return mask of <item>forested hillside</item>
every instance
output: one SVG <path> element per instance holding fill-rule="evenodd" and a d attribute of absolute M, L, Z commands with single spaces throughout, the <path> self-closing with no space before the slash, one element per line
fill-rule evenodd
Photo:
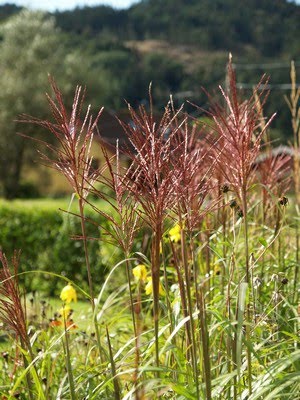
<path fill-rule="evenodd" d="M 237 0 L 143 0 L 126 10 L 118 10 L 107 6 L 85 7 L 52 14 L 62 34 L 66 55 L 74 50 L 83 57 L 90 72 L 88 77 L 83 70 L 79 75 L 91 89 L 90 96 L 97 102 L 104 102 L 107 107 L 120 110 L 124 105 L 123 98 L 136 105 L 146 97 L 148 84 L 152 80 L 157 107 L 163 105 L 171 92 L 175 96 L 175 101 L 181 102 L 186 97 L 198 103 L 205 103 L 205 96 L 201 90 L 202 86 L 210 90 L 225 81 L 225 67 L 229 52 L 233 52 L 234 62 L 238 64 L 259 64 L 246 69 L 238 67 L 238 81 L 250 84 L 257 82 L 263 71 L 270 75 L 271 83 L 276 86 L 289 83 L 289 66 L 291 59 L 298 61 L 300 50 L 299 42 L 300 32 L 300 5 L 286 0 L 248 0 L 244 2 Z M 0 7 L 0 22 L 20 11 L 20 7 L 6 4 Z M 279 118 L 275 125 L 279 129 L 286 125 L 288 114 L 283 109 L 283 103 L 279 100 Z M 104 83 L 110 82 L 109 87 L 102 88 L 101 96 L 93 83 L 96 73 L 101 71 Z"/>
<path fill-rule="evenodd" d="M 113 71 L 114 79 L 121 77 L 122 83 L 116 85 L 121 86 L 122 96 L 133 102 L 140 102 L 145 96 L 145 91 L 149 81 L 153 82 L 155 97 L 158 105 L 164 104 L 169 94 L 173 94 L 179 103 L 186 97 L 199 104 L 206 106 L 206 98 L 201 89 L 202 85 L 210 91 L 219 84 L 224 84 L 225 76 L 225 67 L 229 52 L 233 52 L 234 62 L 243 65 L 237 68 L 238 81 L 252 85 L 257 82 L 263 73 L 270 75 L 270 83 L 274 86 L 270 98 L 269 106 L 270 112 L 277 110 L 278 116 L 273 126 L 277 129 L 277 136 L 289 136 L 289 114 L 283 99 L 284 93 L 280 85 L 290 83 L 289 70 L 290 60 L 300 60 L 300 6 L 286 0 L 143 0 L 126 10 L 118 10 L 105 6 L 79 8 L 55 14 L 57 23 L 63 31 L 70 33 L 81 42 L 85 41 L 92 54 L 97 52 L 101 68 Z M 259 64 L 246 69 L 243 64 Z M 118 103 L 116 107 L 122 106 Z"/>
<path fill-rule="evenodd" d="M 90 35 L 107 32 L 120 39 L 139 40 L 153 38 L 163 39 L 173 43 L 191 44 L 204 49 L 214 50 L 219 49 L 244 51 L 246 46 L 251 46 L 263 56 L 278 56 L 283 54 L 296 56 L 299 49 L 300 7 L 285 0 L 248 0 L 244 2 L 236 0 L 144 0 L 126 10 L 117 10 L 103 6 L 79 9 L 56 14 L 58 23 L 63 30 Z"/>

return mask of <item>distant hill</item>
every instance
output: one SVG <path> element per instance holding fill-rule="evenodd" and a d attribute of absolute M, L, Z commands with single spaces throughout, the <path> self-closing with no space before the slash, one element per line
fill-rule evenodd
<path fill-rule="evenodd" d="M 196 104 L 207 107 L 207 97 L 200 88 L 204 87 L 211 92 L 225 82 L 225 68 L 229 52 L 233 53 L 234 62 L 243 66 L 237 69 L 238 82 L 246 83 L 246 96 L 264 72 L 270 75 L 273 88 L 267 106 L 266 114 L 278 111 L 276 121 L 271 125 L 277 130 L 276 135 L 290 137 L 290 114 L 282 96 L 289 93 L 279 87 L 290 82 L 289 67 L 291 59 L 296 60 L 298 79 L 300 75 L 300 4 L 285 0 L 143 0 L 124 11 L 105 6 L 85 7 L 53 14 L 68 43 L 67 52 L 76 49 L 82 58 L 89 61 L 92 67 L 83 78 L 83 83 L 88 85 L 92 103 L 96 104 L 100 103 L 111 109 L 119 110 L 125 106 L 124 98 L 134 106 L 147 101 L 147 97 L 149 82 L 153 82 L 153 95 L 156 107 L 163 107 L 171 93 L 177 105 L 187 99 Z M 0 21 L 20 11 L 20 7 L 6 4 L 0 7 Z M 105 78 L 107 94 L 100 96 L 95 82 L 102 73 Z"/>
<path fill-rule="evenodd" d="M 137 27 L 145 36 L 169 38 L 170 42 L 191 43 L 207 49 L 240 50 L 245 46 L 251 46 L 260 51 L 263 56 L 276 56 L 286 52 L 294 55 L 299 49 L 300 17 L 300 7 L 285 0 L 249 0 L 245 1 L 235 0 L 148 0 L 141 3 L 129 10 L 130 16 Z"/>
<path fill-rule="evenodd" d="M 245 1 L 235 0 L 143 0 L 126 10 L 118 10 L 105 6 L 77 8 L 71 11 L 56 13 L 57 22 L 63 30 L 89 35 L 93 35 L 103 32 L 109 32 L 114 36 L 124 40 L 162 39 L 172 43 L 190 44 L 208 50 L 233 50 L 244 53 L 248 48 L 255 48 L 263 57 L 272 57 L 286 55 L 293 57 L 299 54 L 300 20 L 300 6 L 295 3 L 284 0 L 249 0 Z"/>
<path fill-rule="evenodd" d="M 175 71 L 166 69 L 160 78 L 156 79 L 159 68 L 154 67 L 158 64 L 162 70 L 168 64 L 178 63 L 182 68 L 181 74 L 176 70 L 175 78 L 156 97 L 166 98 L 168 92 L 179 92 L 179 100 L 184 99 L 184 94 L 190 94 L 195 101 L 202 103 L 206 97 L 201 93 L 201 85 L 211 90 L 224 82 L 225 66 L 229 51 L 233 53 L 235 63 L 263 64 L 264 68 L 238 70 L 239 81 L 255 84 L 264 72 L 271 75 L 271 84 L 289 83 L 289 64 L 292 59 L 300 60 L 300 4 L 285 0 L 143 0 L 126 10 L 118 10 L 104 6 L 78 8 L 74 10 L 55 14 L 58 24 L 64 31 L 77 34 L 97 42 L 96 49 L 103 43 L 103 38 L 107 38 L 107 46 L 119 43 L 139 55 L 139 60 L 147 60 L 149 73 L 145 77 L 160 85 Z M 283 92 L 277 92 L 277 96 L 271 99 L 276 110 L 275 100 L 280 112 L 276 123 L 281 130 L 288 123 L 289 115 L 283 100 Z M 285 62 L 285 68 L 281 69 L 268 68 L 267 63 Z M 179 85 L 175 82 L 181 76 Z M 159 57 L 163 60 L 160 64 Z M 145 72 L 143 64 L 141 68 Z"/>
<path fill-rule="evenodd" d="M 293 2 L 285 0 L 249 0 L 245 1 L 235 0 L 142 0 L 126 10 L 118 10 L 108 6 L 83 7 L 54 14 L 58 24 L 63 31 L 70 32 L 91 37 L 103 33 L 122 41 L 158 39 L 172 43 L 193 45 L 204 50 L 229 50 L 244 54 L 254 49 L 263 57 L 279 57 L 294 58 L 299 55 L 300 19 L 300 6 Z M 11 4 L 0 5 L 0 21 L 19 11 L 21 7 Z"/>

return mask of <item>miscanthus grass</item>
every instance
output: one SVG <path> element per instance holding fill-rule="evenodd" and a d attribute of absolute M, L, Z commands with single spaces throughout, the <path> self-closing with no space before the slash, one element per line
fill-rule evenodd
<path fill-rule="evenodd" d="M 184 113 L 183 107 L 176 110 L 171 98 L 159 120 L 153 114 L 151 94 L 149 110 L 142 106 L 137 111 L 128 106 L 133 123 L 125 124 L 120 121 L 127 136 L 127 145 L 121 149 L 118 143 L 111 153 L 99 135 L 98 139 L 105 162 L 99 169 L 94 167 L 91 147 L 101 115 L 101 109 L 94 119 L 89 108 L 83 112 L 84 93 L 77 87 L 72 110 L 67 110 L 60 92 L 52 79 L 53 96 L 47 96 L 53 115 L 53 121 L 25 118 L 40 125 L 56 138 L 57 146 L 44 141 L 43 161 L 64 174 L 71 186 L 78 202 L 89 287 L 87 294 L 71 276 L 61 278 L 60 307 L 54 308 L 21 290 L 18 284 L 18 265 L 20 261 L 16 254 L 10 262 L 1 252 L 0 289 L 0 302 L 3 345 L 1 360 L 0 394 L 2 399 L 188 399 L 299 399 L 300 385 L 299 312 L 299 287 L 296 281 L 298 265 L 298 241 L 287 193 L 292 183 L 292 161 L 289 155 L 273 155 L 270 143 L 266 144 L 267 130 L 274 116 L 266 120 L 262 115 L 267 93 L 261 90 L 265 82 L 264 77 L 249 99 L 240 99 L 236 89 L 234 73 L 229 63 L 230 91 L 220 89 L 224 104 L 212 103 L 204 125 Z M 120 248 L 124 256 L 116 265 L 112 265 L 100 290 L 93 286 L 93 277 L 98 273 L 90 262 L 87 244 L 89 240 L 103 240 Z M 86 224 L 99 226 L 100 238 L 87 238 Z M 81 312 L 72 308 L 78 298 L 88 302 Z M 85 217 L 86 206 L 94 208 L 95 219 Z M 103 226 L 99 224 L 100 216 L 109 222 Z M 103 210 L 98 206 L 104 203 L 108 204 Z M 49 275 L 56 275 L 49 267 Z"/>

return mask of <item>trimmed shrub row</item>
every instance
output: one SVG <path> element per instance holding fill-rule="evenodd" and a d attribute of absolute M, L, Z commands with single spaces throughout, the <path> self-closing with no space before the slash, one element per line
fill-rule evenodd
<path fill-rule="evenodd" d="M 79 284 L 83 289 L 87 289 L 87 278 L 82 240 L 73 238 L 81 235 L 80 218 L 63 212 L 51 207 L 24 207 L 21 203 L 18 205 L 0 204 L 0 246 L 9 258 L 15 249 L 21 250 L 21 260 L 19 272 L 40 271 L 50 271 L 56 274 L 63 275 Z M 93 278 L 95 285 L 102 284 L 107 268 L 102 254 L 113 254 L 112 249 L 100 247 L 100 229 L 96 226 L 87 222 L 87 235 L 95 240 L 88 241 L 90 260 L 93 272 Z M 20 281 L 25 285 L 26 291 L 43 290 L 52 295 L 58 293 L 61 287 L 60 278 L 46 274 L 34 272 L 20 276 Z M 101 224 L 106 223 L 102 220 Z"/>

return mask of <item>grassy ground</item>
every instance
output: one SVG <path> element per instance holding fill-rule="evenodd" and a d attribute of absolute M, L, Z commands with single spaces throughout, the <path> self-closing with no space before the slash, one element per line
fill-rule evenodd
<path fill-rule="evenodd" d="M 26 199 L 10 200 L 8 201 L 4 199 L 0 199 L 0 207 L 4 206 L 12 209 L 17 208 L 33 209 L 52 210 L 60 210 L 58 209 L 76 211 L 78 207 L 77 203 L 77 199 L 70 196 L 63 198 L 56 199 L 50 198 Z M 107 208 L 106 204 L 100 201 L 96 201 L 95 205 L 103 208 Z"/>
<path fill-rule="evenodd" d="M 49 208 L 54 209 L 63 208 L 67 208 L 69 203 L 70 203 L 70 199 L 53 199 L 49 198 L 49 199 L 42 198 L 40 199 L 26 199 L 10 200 L 8 201 L 4 199 L 0 199 L 0 206 L 4 206 L 13 208 L 23 206 L 21 207 L 29 208 L 33 208 L 37 207 L 42 208 Z"/>

